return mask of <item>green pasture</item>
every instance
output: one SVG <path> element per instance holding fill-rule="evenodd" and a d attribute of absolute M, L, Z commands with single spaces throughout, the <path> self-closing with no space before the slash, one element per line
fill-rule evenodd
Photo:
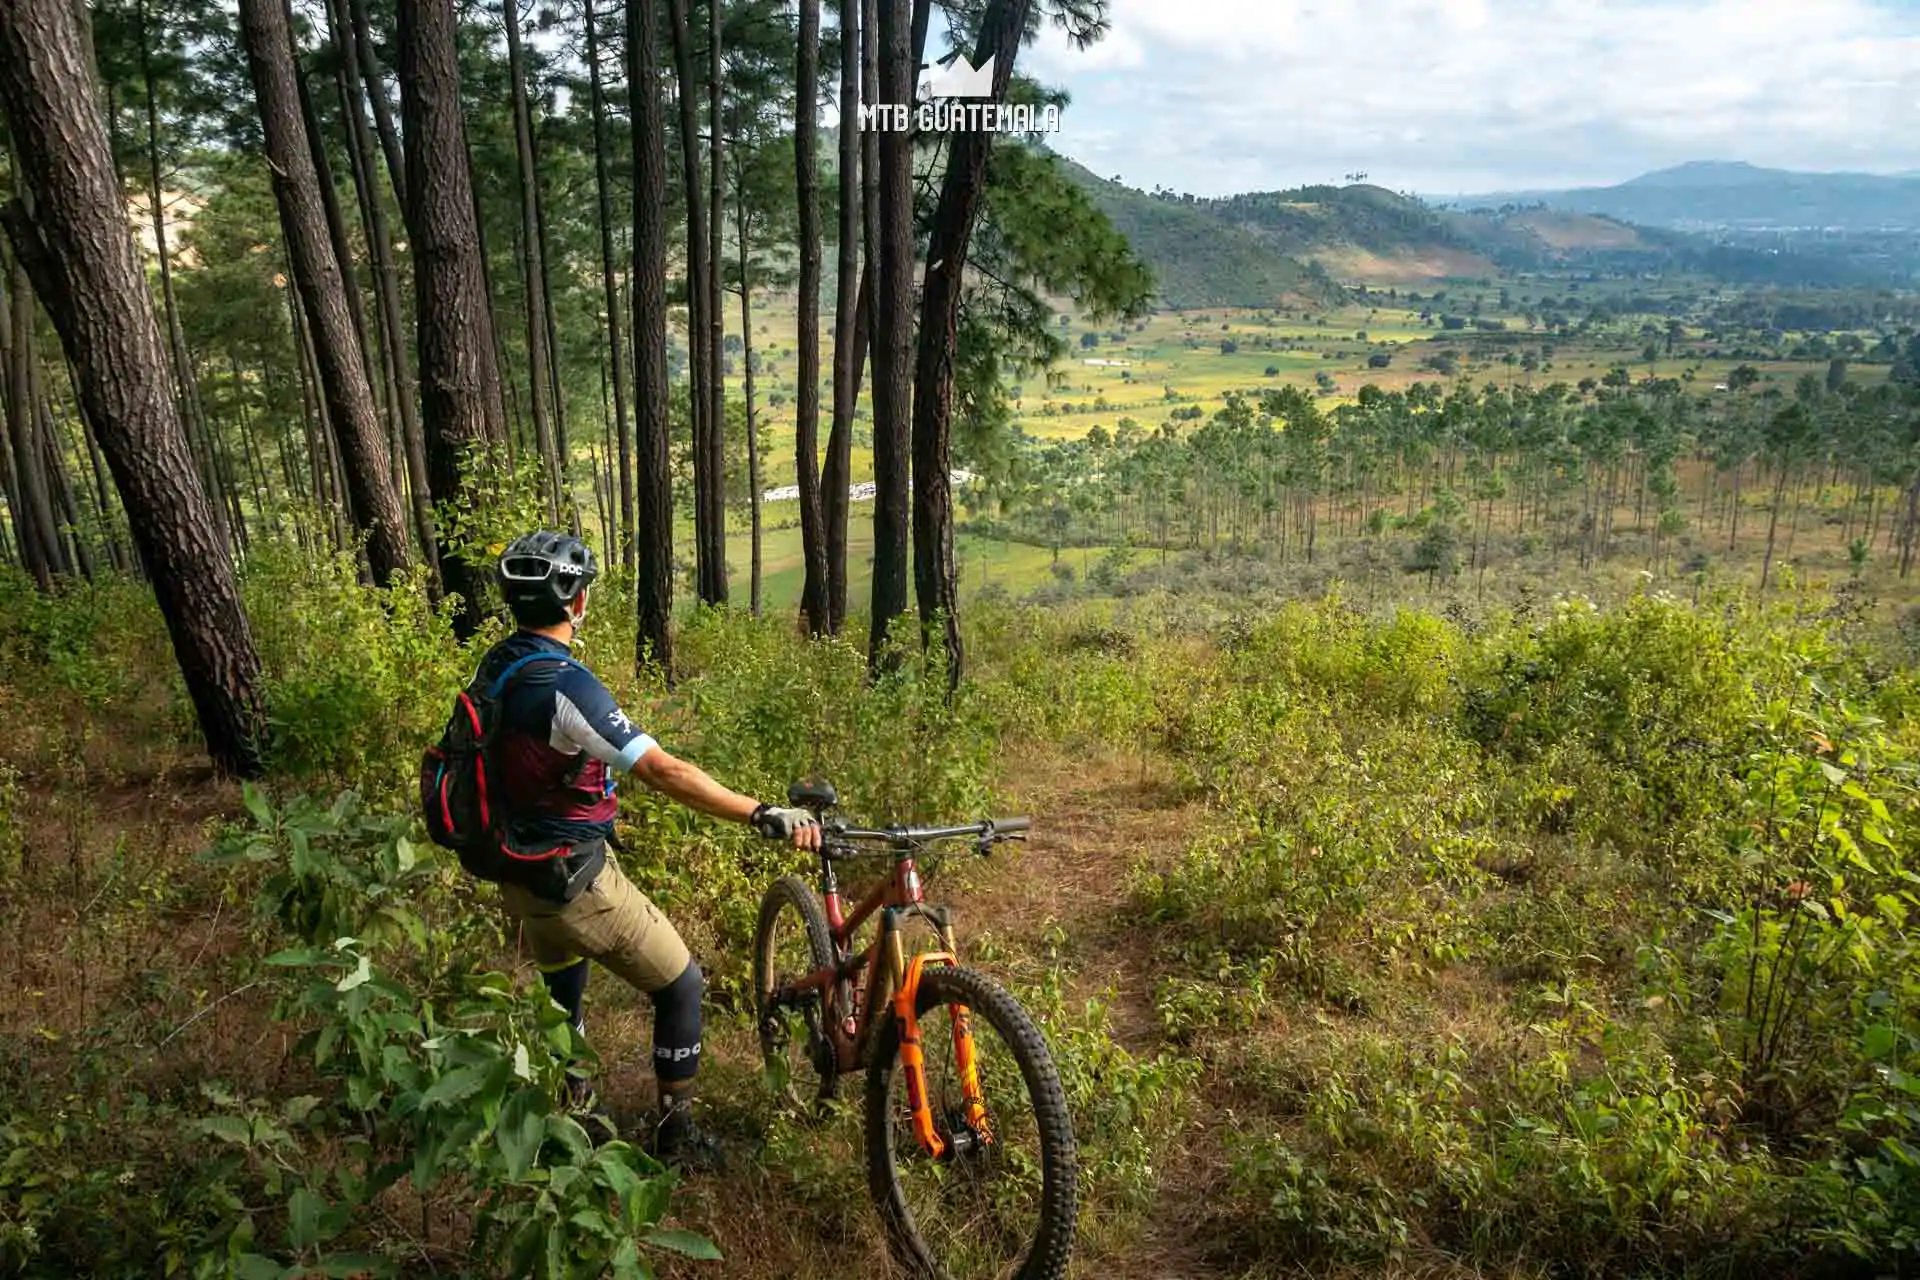
<path fill-rule="evenodd" d="M 1423 364 L 1443 350 L 1456 353 L 1456 377 L 1520 386 L 1603 378 L 1618 365 L 1635 376 L 1679 377 L 1698 392 L 1724 382 L 1740 361 L 1702 357 L 1708 345 L 1697 329 L 1650 364 L 1641 358 L 1646 342 L 1631 323 L 1591 337 L 1573 338 L 1527 328 L 1524 311 L 1574 290 L 1568 281 L 1514 279 L 1502 307 L 1498 282 L 1412 282 L 1424 301 L 1409 303 L 1374 296 L 1334 308 L 1210 308 L 1099 323 L 1065 312 L 1060 331 L 1068 352 L 1051 371 L 1010 382 L 1017 425 L 1040 439 L 1072 439 L 1129 417 L 1149 430 L 1167 421 L 1175 410 L 1196 405 L 1209 416 L 1234 392 L 1255 394 L 1284 384 L 1314 389 L 1328 410 L 1349 401 L 1368 383 L 1392 390 L 1420 381 L 1452 381 Z M 797 318 L 791 295 L 768 295 L 755 308 L 752 343 L 762 362 L 755 375 L 756 411 L 764 454 L 763 488 L 789 483 L 797 393 Z M 1420 321 L 1420 310 L 1463 315 L 1478 302 L 1481 317 L 1506 321 L 1506 334 L 1446 330 Z M 1824 361 L 1752 361 L 1765 380 L 1787 385 L 1803 374 L 1825 375 Z M 821 329 L 822 444 L 831 409 L 833 334 L 830 316 Z M 1579 294 L 1587 298 L 1655 288 L 1646 282 L 1579 282 Z M 744 363 L 734 351 L 726 395 L 736 404 L 745 396 Z M 854 449 L 853 478 L 872 478 L 871 449 L 859 442 Z M 768 592 L 786 589 L 771 548 L 778 532 L 769 530 Z M 864 386 L 856 439 L 869 437 L 868 400 Z M 1870 382 L 1884 375 L 1877 367 L 1854 365 L 1849 376 Z M 1541 362 L 1530 374 L 1518 362 L 1527 351 Z M 1384 370 L 1367 363 L 1377 353 L 1393 357 Z M 727 332 L 739 337 L 739 315 L 730 310 Z M 1330 392 L 1317 384 L 1322 372 L 1334 381 Z M 1427 303 L 1437 289 L 1447 294 L 1440 303 Z M 1237 349 L 1222 353 L 1223 339 Z"/>

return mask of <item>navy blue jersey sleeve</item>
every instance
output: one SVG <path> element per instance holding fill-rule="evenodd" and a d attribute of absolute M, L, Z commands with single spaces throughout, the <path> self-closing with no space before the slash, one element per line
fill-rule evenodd
<path fill-rule="evenodd" d="M 617 771 L 628 771 L 645 753 L 658 745 L 652 737 L 640 731 L 619 707 L 603 683 L 589 671 L 570 666 L 560 671 L 555 682 L 551 741 L 557 746 L 564 742 L 583 751 Z"/>

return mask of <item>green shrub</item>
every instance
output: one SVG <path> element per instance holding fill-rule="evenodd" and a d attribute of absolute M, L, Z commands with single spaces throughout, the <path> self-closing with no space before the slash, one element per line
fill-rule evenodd
<path fill-rule="evenodd" d="M 486 631 L 468 648 L 453 639 L 450 610 L 428 604 L 421 571 L 383 591 L 361 585 L 351 556 L 315 557 L 286 544 L 257 545 L 248 561 L 242 584 L 263 664 L 272 734 L 270 761 L 277 773 L 355 787 L 370 795 L 391 795 L 405 786 L 422 750 L 436 737 L 450 709 L 453 694 L 467 682 L 478 656 L 498 632 Z"/>

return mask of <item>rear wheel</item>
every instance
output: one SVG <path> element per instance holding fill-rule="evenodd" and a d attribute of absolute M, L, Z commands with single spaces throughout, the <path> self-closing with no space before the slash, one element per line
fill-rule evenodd
<path fill-rule="evenodd" d="M 923 971 L 916 1000 L 928 1104 L 947 1153 L 937 1160 L 928 1156 L 915 1137 L 899 1055 L 901 1026 L 890 1011 L 879 1028 L 867 1084 L 866 1113 L 870 1189 L 880 1209 L 895 1257 L 914 1275 L 929 1280 L 1052 1280 L 1064 1276 L 1073 1241 L 1076 1212 L 1077 1153 L 1064 1096 L 1049 1048 L 1029 1016 L 1007 992 L 985 976 L 961 967 L 937 967 Z M 956 1007 L 966 1012 L 986 1111 L 985 1123 L 969 1123 L 953 1036 Z"/>
<path fill-rule="evenodd" d="M 817 991 L 792 999 L 775 999 L 775 993 L 785 985 L 835 962 L 831 933 L 824 910 L 814 890 L 798 876 L 788 874 L 774 883 L 763 897 L 753 950 L 757 1025 L 766 1071 L 772 1086 L 805 1112 L 834 1097 L 838 1084 L 837 1064 L 825 1030 L 824 992 Z"/>

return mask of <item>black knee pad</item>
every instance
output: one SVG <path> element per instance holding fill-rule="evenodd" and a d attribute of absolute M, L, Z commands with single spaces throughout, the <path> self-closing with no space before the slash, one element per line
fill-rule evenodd
<path fill-rule="evenodd" d="M 689 1080 L 697 1072 L 701 1052 L 703 975 L 697 963 L 690 959 L 687 965 L 673 982 L 651 994 L 654 1010 L 653 1054 L 656 1079 L 664 1081 Z"/>

